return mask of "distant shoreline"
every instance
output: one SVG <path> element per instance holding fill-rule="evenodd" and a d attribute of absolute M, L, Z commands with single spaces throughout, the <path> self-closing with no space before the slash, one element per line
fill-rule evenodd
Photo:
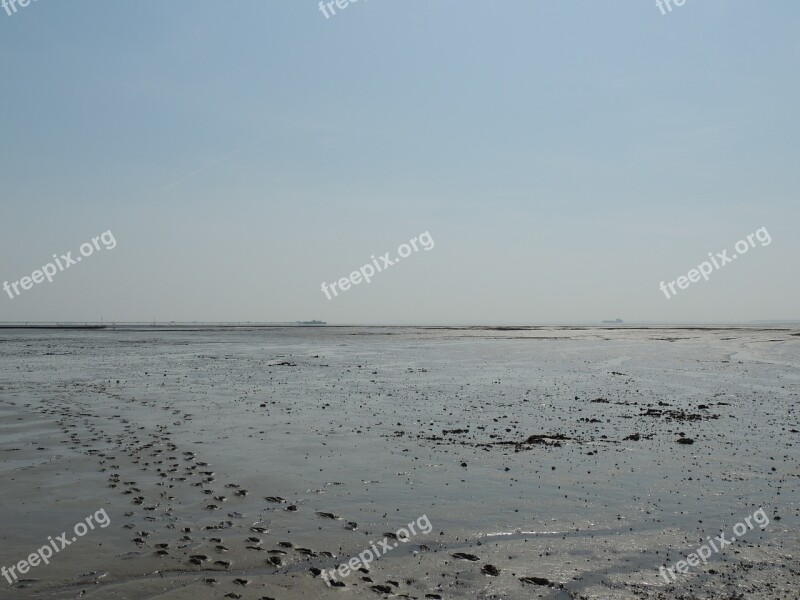
<path fill-rule="evenodd" d="M 360 324 L 316 324 L 292 322 L 276 323 L 174 322 L 163 323 L 129 322 L 94 323 L 84 322 L 18 322 L 10 322 L 0 323 L 0 330 L 84 330 L 91 331 L 110 330 L 183 331 L 294 328 L 317 328 L 406 329 L 479 331 L 518 331 L 595 329 L 596 330 L 662 330 L 666 329 L 691 330 L 771 329 L 776 330 L 786 330 L 800 327 L 800 321 L 760 321 L 733 323 L 684 323 L 680 324 L 660 323 L 628 323 L 624 324 L 600 323 L 533 325 L 413 325 L 379 324 L 364 325 Z"/>

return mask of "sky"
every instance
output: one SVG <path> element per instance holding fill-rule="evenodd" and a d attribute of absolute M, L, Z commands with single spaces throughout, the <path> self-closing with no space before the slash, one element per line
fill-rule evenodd
<path fill-rule="evenodd" d="M 0 321 L 289 321 L 319 319 L 335 324 L 506 324 L 581 323 L 621 318 L 628 322 L 737 322 L 798 318 L 800 231 L 800 3 L 794 1 L 690 0 L 663 13 L 651 0 L 501 0 L 360 0 L 326 16 L 312 0 L 169 0 L 38 0 L 10 14 L 0 8 L 0 284 Z M 434 242 L 357 284 L 339 281 L 424 233 Z M 703 280 L 677 282 L 715 253 L 735 254 L 734 244 L 762 228 L 769 234 Z M 34 272 L 106 232 L 114 247 L 99 240 L 83 259 L 34 284 Z M 659 289 L 660 282 L 673 283 L 674 295 Z M 338 296 L 321 289 L 337 281 Z"/>

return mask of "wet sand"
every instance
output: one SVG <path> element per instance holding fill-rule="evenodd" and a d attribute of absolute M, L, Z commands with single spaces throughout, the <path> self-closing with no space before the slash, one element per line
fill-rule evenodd
<path fill-rule="evenodd" d="M 229 598 L 533 598 L 800 598 L 800 472 L 798 468 L 800 365 L 800 330 L 789 328 L 285 328 L 47 331 L 0 330 L 1 564 L 9 568 L 98 509 L 105 509 L 112 524 L 92 530 L 11 585 L 0 578 L 0 598 L 180 599 Z M 659 575 L 659 566 L 670 566 L 762 507 L 771 520 L 669 585 Z M 316 572 L 338 566 L 424 514 L 433 530 L 398 544 L 364 571 L 340 578 L 346 586 L 329 588 Z"/>

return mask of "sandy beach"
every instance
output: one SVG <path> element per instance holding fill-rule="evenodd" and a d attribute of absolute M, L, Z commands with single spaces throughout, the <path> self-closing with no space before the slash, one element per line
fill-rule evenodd
<path fill-rule="evenodd" d="M 287 328 L 63 331 L 3 330 L 0 334 L 0 446 L 3 507 L 0 564 L 10 568 L 63 532 L 78 539 L 0 590 L 0 597 L 65 599 L 381 597 L 442 598 L 798 598 L 798 581 L 798 348 L 800 331 L 789 328 Z M 762 507 L 770 520 L 669 584 L 658 573 Z M 337 577 L 344 585 L 330 588 L 320 576 L 386 539 L 389 547 L 364 570 Z M 103 509 L 111 523 L 74 537 L 73 525 Z M 432 526 L 400 542 L 388 535 L 425 515 Z"/>

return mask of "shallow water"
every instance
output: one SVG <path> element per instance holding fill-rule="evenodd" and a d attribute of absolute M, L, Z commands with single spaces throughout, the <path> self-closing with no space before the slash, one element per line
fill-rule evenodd
<path fill-rule="evenodd" d="M 798 412 L 800 341 L 797 329 L 471 328 L 289 328 L 192 330 L 0 331 L 0 446 L 3 506 L 0 563 L 9 567 L 98 509 L 105 508 L 112 525 L 91 532 L 24 576 L 33 581 L 0 587 L 0 598 L 223 598 L 381 596 L 371 586 L 386 585 L 398 596 L 455 598 L 625 598 L 798 597 Z M 332 568 L 424 514 L 434 530 L 413 537 L 372 564 L 369 572 L 344 577 L 347 587 L 330 589 L 309 568 Z M 771 522 L 669 586 L 659 575 L 658 566 L 671 565 L 763 506 Z M 548 578 L 553 587 L 520 582 L 526 576 Z M 480 573 L 487 562 L 501 570 L 496 578 Z M 523 444 L 531 435 L 552 435 L 541 443 Z M 476 555 L 478 562 L 455 559 L 456 551 Z M 281 557 L 280 568 L 267 563 L 269 556 Z M 165 557 L 156 555 L 158 543 L 167 544 Z M 224 530 L 201 529 L 224 521 Z M 193 566 L 189 555 L 208 556 Z M 255 523 L 269 533 L 249 531 Z"/>

